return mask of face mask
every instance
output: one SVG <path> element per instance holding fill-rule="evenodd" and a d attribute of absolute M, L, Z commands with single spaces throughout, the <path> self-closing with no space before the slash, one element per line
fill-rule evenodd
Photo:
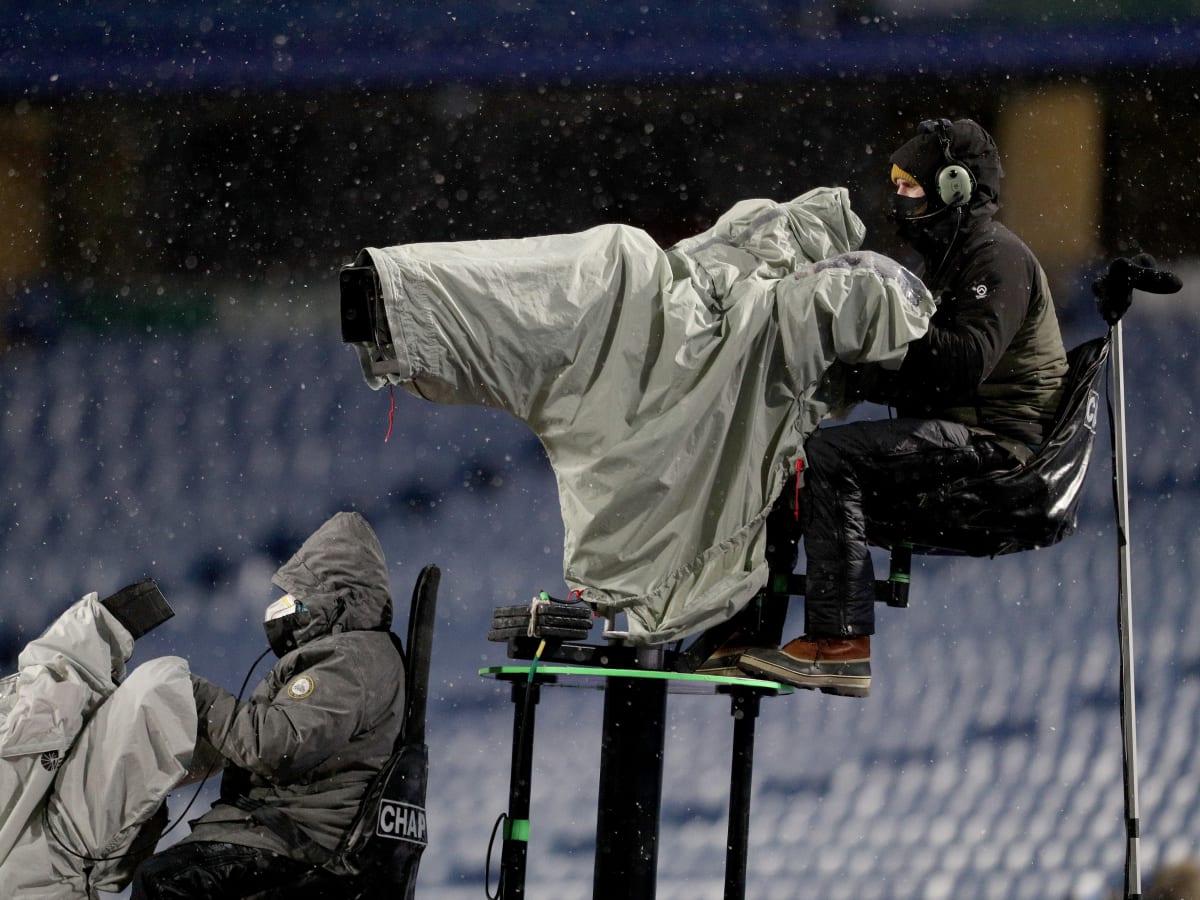
<path fill-rule="evenodd" d="M 892 198 L 892 222 L 902 224 L 906 221 L 924 215 L 928 212 L 928 197 L 907 197 L 895 193 Z"/>
<path fill-rule="evenodd" d="M 943 205 L 931 213 L 928 209 L 928 197 L 917 198 L 905 197 L 896 194 L 892 199 L 892 219 L 896 226 L 896 234 L 926 258 L 943 257 L 957 234 L 962 221 L 961 209 L 956 215 L 951 215 L 952 209 Z"/>
<path fill-rule="evenodd" d="M 298 601 L 289 594 L 284 596 L 267 607 L 264 617 L 264 626 L 270 646 L 277 656 L 281 658 L 298 646 L 295 636 L 295 632 L 311 621 L 311 613 Z"/>

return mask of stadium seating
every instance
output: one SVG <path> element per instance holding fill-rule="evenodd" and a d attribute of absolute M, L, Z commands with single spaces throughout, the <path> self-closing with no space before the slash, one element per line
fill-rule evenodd
<path fill-rule="evenodd" d="M 0 587 L 5 597 L 0 652 L 8 652 L 86 590 L 108 592 L 148 574 L 158 579 L 179 615 L 141 642 L 135 660 L 177 652 L 233 690 L 265 642 L 258 623 L 274 569 L 314 525 L 338 508 L 358 508 L 376 527 L 387 551 L 394 585 L 405 586 L 427 561 L 443 567 L 443 585 L 429 714 L 431 843 L 423 859 L 420 884 L 438 898 L 479 897 L 490 828 L 505 804 L 510 717 L 506 690 L 474 674 L 503 651 L 484 639 L 491 608 L 561 587 L 561 529 L 553 477 L 538 441 L 517 422 L 491 410 L 437 406 L 397 393 L 394 432 L 385 443 L 390 397 L 363 387 L 352 355 L 331 336 L 219 331 L 182 336 L 66 334 L 50 347 L 11 349 L 0 357 L 0 468 Z M 804 692 L 766 702 L 758 727 L 748 895 L 791 900 L 802 883 L 808 896 L 863 898 L 1048 897 L 1102 900 L 1119 880 L 1124 847 L 1117 681 L 1115 558 L 1106 429 L 1097 444 L 1077 534 L 1055 547 L 994 560 L 918 558 L 909 609 L 881 612 L 872 697 L 864 702 Z M 1196 318 L 1159 310 L 1126 320 L 1127 376 L 1144 867 L 1198 851 L 1200 799 L 1193 749 L 1200 738 L 1200 611 L 1190 595 L 1200 576 L 1200 544 L 1192 511 L 1200 494 L 1193 420 L 1200 389 Z M 730 723 L 724 700 L 689 696 L 671 704 L 659 863 L 659 898 L 719 897 L 722 882 Z M 536 897 L 590 898 L 600 693 L 563 689 L 543 691 L 547 723 L 576 718 L 578 729 L 538 729 L 528 878 Z"/>

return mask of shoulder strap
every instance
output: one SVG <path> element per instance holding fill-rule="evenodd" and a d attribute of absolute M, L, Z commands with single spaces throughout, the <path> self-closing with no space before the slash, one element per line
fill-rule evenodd
<path fill-rule="evenodd" d="M 409 657 L 399 636 L 393 632 L 388 631 L 388 635 L 400 658 L 405 677 L 405 690 L 410 691 L 408 674 L 410 667 Z M 405 703 L 404 719 L 394 741 L 392 751 L 392 756 L 403 746 L 406 740 L 407 726 L 407 697 Z"/>
<path fill-rule="evenodd" d="M 244 796 L 240 796 L 229 801 L 232 805 L 249 813 L 254 821 L 264 826 L 286 842 L 289 848 L 298 853 L 310 864 L 324 867 L 334 860 L 335 853 L 320 845 L 291 818 L 280 810 Z"/>

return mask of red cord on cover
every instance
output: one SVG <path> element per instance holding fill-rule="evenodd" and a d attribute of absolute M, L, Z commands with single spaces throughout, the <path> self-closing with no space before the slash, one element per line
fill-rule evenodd
<path fill-rule="evenodd" d="M 794 494 L 794 516 L 797 523 L 800 519 L 800 491 L 802 479 L 803 467 L 803 458 L 797 458 L 795 462 L 795 468 L 796 474 Z"/>
<path fill-rule="evenodd" d="M 394 423 L 394 419 L 396 407 L 394 393 L 394 385 L 389 385 L 390 401 L 390 406 L 388 416 L 388 426 L 384 441 L 388 442 L 392 433 Z"/>

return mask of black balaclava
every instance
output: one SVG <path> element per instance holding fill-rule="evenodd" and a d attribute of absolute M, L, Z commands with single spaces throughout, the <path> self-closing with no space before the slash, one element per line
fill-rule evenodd
<path fill-rule="evenodd" d="M 948 129 L 951 157 L 969 169 L 975 181 L 975 188 L 968 203 L 957 207 L 949 207 L 937 196 L 936 175 L 948 163 L 936 130 L 923 123 L 917 134 L 891 155 L 891 180 L 899 174 L 909 177 L 925 190 L 925 198 L 908 198 L 894 195 L 892 201 L 892 217 L 899 235 L 925 257 L 931 276 L 936 277 L 937 270 L 947 257 L 955 239 L 971 218 L 990 217 L 999 207 L 999 184 L 1003 174 L 996 145 L 990 135 L 972 119 L 961 119 L 952 123 Z"/>
<path fill-rule="evenodd" d="M 272 603 L 267 609 L 264 615 L 264 627 L 270 646 L 277 656 L 281 658 L 298 646 L 295 632 L 311 621 L 311 612 L 305 608 L 303 603 L 295 599 L 289 594 Z"/>

